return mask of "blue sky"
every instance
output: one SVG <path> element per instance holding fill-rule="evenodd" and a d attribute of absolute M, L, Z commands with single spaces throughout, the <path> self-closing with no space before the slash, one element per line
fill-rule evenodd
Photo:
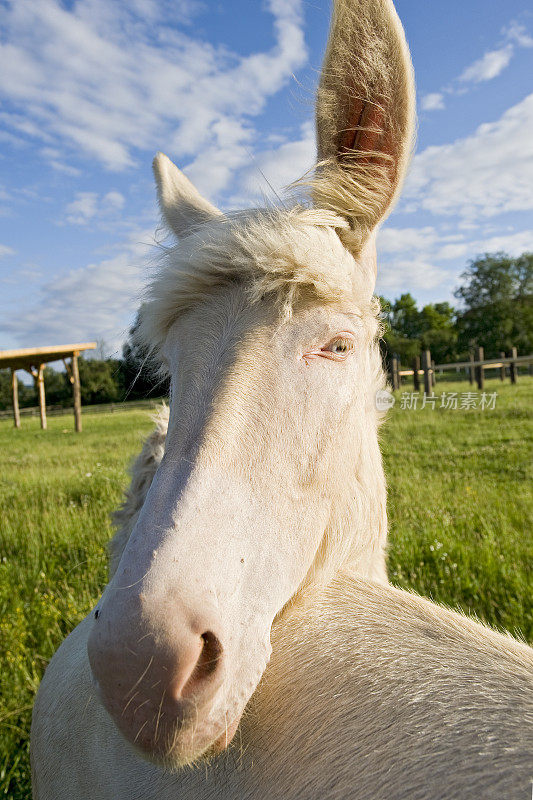
<path fill-rule="evenodd" d="M 276 191 L 305 172 L 314 162 L 313 93 L 325 44 L 330 7 L 326 0 L 99 0 L 0 0 L 0 348 L 104 340 L 108 354 L 119 353 L 153 258 L 158 221 L 150 164 L 156 150 L 166 151 L 212 201 L 225 209 L 253 205 L 270 191 L 265 177 Z M 528 0 L 434 0 L 396 0 L 411 48 L 418 87 L 419 133 L 417 150 L 401 201 L 380 233 L 378 291 L 392 298 L 410 290 L 421 303 L 449 299 L 468 260 L 485 251 L 505 250 L 515 255 L 533 247 L 533 15 Z"/>

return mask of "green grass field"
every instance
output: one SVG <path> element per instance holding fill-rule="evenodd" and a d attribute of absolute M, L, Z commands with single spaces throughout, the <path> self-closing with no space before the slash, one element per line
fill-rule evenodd
<path fill-rule="evenodd" d="M 0 796 L 21 800 L 30 798 L 28 739 L 32 699 L 46 664 L 62 639 L 88 611 L 106 581 L 106 543 L 111 534 L 109 512 L 117 506 L 126 480 L 126 466 L 152 425 L 147 411 L 132 410 L 114 414 L 85 414 L 83 434 L 73 434 L 71 417 L 50 418 L 48 432 L 39 431 L 37 419 L 23 420 L 23 429 L 15 432 L 8 421 L 0 422 L 0 633 L 1 684 L 0 725 Z M 519 631 L 531 641 L 533 637 L 530 570 L 532 549 L 529 527 L 533 510 L 531 487 L 533 378 L 521 378 L 517 387 L 489 381 L 486 392 L 498 392 L 495 410 L 401 409 L 401 394 L 381 434 L 389 486 L 390 536 L 389 569 L 392 580 L 455 607 L 460 607 L 493 625 Z M 438 384 L 435 391 L 469 391 L 469 384 Z"/>

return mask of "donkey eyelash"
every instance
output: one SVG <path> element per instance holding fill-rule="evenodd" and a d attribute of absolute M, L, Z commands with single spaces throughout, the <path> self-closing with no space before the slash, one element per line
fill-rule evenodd
<path fill-rule="evenodd" d="M 345 360 L 355 349 L 355 339 L 352 333 L 346 332 L 342 332 L 334 336 L 325 346 L 307 352 L 302 355 L 303 360 L 307 363 L 313 358 L 322 357 L 332 360 L 339 361 Z"/>
<path fill-rule="evenodd" d="M 321 348 L 321 355 L 328 358 L 336 360 L 343 360 L 355 349 L 355 341 L 353 335 L 346 333 L 341 333 L 334 337 L 325 347 Z"/>

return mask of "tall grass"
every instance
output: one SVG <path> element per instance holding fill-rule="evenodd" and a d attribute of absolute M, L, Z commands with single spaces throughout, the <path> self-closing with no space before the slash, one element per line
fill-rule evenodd
<path fill-rule="evenodd" d="M 494 626 L 504 628 L 533 640 L 532 579 L 533 541 L 530 533 L 533 516 L 533 379 L 525 377 L 514 387 L 495 380 L 487 382 L 486 394 L 497 392 L 494 410 L 453 410 L 428 407 L 422 410 L 407 410 L 400 407 L 403 390 L 396 393 L 397 400 L 383 436 L 383 449 L 389 486 L 390 535 L 389 574 L 392 581 L 403 588 L 411 588 L 440 602 L 461 608 Z M 445 391 L 462 393 L 470 390 L 469 384 L 438 384 L 435 391 L 439 397 Z M 481 393 L 474 391 L 479 401 Z"/>

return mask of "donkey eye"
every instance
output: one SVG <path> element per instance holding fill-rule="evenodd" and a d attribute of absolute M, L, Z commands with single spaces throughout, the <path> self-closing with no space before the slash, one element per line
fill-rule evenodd
<path fill-rule="evenodd" d="M 332 358 L 340 360 L 347 357 L 349 353 L 353 351 L 355 344 L 353 337 L 346 334 L 341 334 L 332 339 L 326 346 L 322 348 L 322 353 Z"/>
<path fill-rule="evenodd" d="M 345 353 L 349 350 L 349 346 L 348 342 L 344 339 L 337 340 L 327 347 L 327 349 L 334 353 L 341 354 Z"/>

